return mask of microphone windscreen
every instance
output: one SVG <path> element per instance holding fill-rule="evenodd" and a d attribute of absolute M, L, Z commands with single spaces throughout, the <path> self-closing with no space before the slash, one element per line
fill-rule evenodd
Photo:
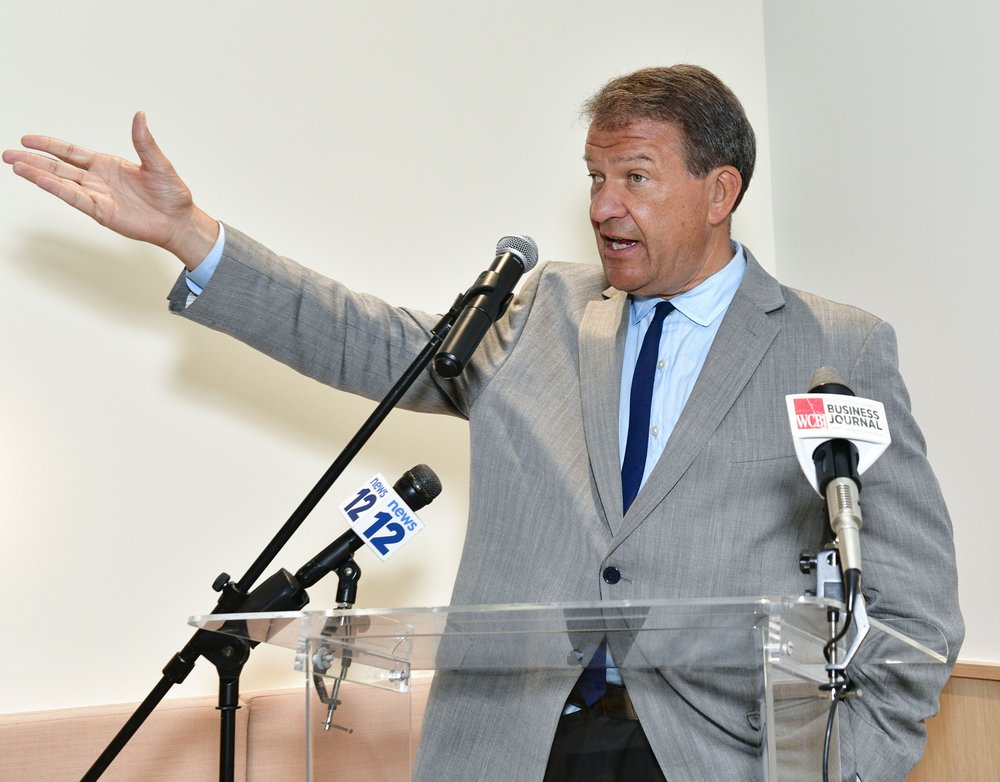
<path fill-rule="evenodd" d="M 828 367 L 819 367 L 813 374 L 809 386 L 809 393 L 825 393 L 847 395 L 854 396 L 854 392 L 848 386 L 836 368 Z"/>
<path fill-rule="evenodd" d="M 841 375 L 835 368 L 829 367 L 819 367 L 813 374 L 809 386 L 810 389 L 827 384 L 834 383 L 841 385 L 846 385 Z"/>
<path fill-rule="evenodd" d="M 442 492 L 442 486 L 440 480 L 434 471 L 425 464 L 418 464 L 408 471 L 394 484 L 393 488 L 413 511 L 419 510 L 433 500 Z"/>
<path fill-rule="evenodd" d="M 538 263 L 539 253 L 537 245 L 531 237 L 526 235 L 512 235 L 503 237 L 497 242 L 496 256 L 509 252 L 517 254 L 523 262 L 525 272 L 529 271 Z"/>

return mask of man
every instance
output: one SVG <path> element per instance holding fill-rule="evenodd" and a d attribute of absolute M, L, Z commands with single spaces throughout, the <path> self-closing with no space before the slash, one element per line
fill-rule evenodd
<path fill-rule="evenodd" d="M 954 659 L 962 639 L 950 521 L 929 467 L 898 371 L 892 327 L 869 314 L 780 286 L 729 233 L 730 221 L 754 171 L 754 136 L 737 98 L 712 74 L 694 66 L 642 70 L 608 83 L 590 102 L 585 158 L 593 184 L 590 215 L 604 268 L 548 263 L 530 277 L 460 378 L 448 381 L 426 372 L 403 400 L 414 409 L 464 416 L 471 426 L 472 476 L 470 523 L 452 601 L 461 604 L 801 594 L 809 585 L 797 569 L 799 551 L 816 545 L 818 500 L 800 473 L 787 428 L 784 395 L 804 391 L 816 367 L 833 365 L 859 395 L 885 402 L 894 444 L 865 475 L 865 593 L 871 616 L 922 619 L 940 628 Z M 377 399 L 409 363 L 438 319 L 359 295 L 276 254 L 202 212 L 151 137 L 140 113 L 132 125 L 141 167 L 37 135 L 22 140 L 34 152 L 8 151 L 3 157 L 21 175 L 123 235 L 157 244 L 176 254 L 189 270 L 170 293 L 171 310 L 233 335 L 314 378 Z M 595 701 L 566 677 L 438 676 L 426 717 L 417 774 L 422 779 L 600 779 L 607 762 L 614 777 L 680 780 L 759 779 L 762 775 L 757 693 L 736 679 L 705 681 L 681 672 L 627 671 L 614 696 L 629 703 L 621 714 L 608 705 L 607 684 L 600 681 Z M 923 751 L 923 719 L 934 712 L 948 667 L 859 667 L 855 675 L 865 693 L 840 708 L 843 779 L 902 780 Z M 597 738 L 603 743 L 579 768 L 569 768 L 565 757 Z"/>

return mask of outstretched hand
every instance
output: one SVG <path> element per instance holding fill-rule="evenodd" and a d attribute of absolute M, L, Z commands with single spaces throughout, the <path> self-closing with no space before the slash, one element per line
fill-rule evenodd
<path fill-rule="evenodd" d="M 95 152 L 48 136 L 28 135 L 21 140 L 26 150 L 8 150 L 3 153 L 3 161 L 12 165 L 14 172 L 121 235 L 160 246 L 177 255 L 188 268 L 194 268 L 210 250 L 218 235 L 218 224 L 194 204 L 190 191 L 178 175 L 149 132 L 144 112 L 138 112 L 132 122 L 132 141 L 140 161 L 138 165 L 112 155 Z"/>

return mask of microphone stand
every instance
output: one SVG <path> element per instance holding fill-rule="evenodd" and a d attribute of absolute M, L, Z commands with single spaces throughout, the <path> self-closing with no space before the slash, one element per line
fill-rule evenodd
<path fill-rule="evenodd" d="M 847 670 L 870 630 L 870 626 L 864 598 L 859 592 L 853 601 L 850 596 L 850 585 L 845 583 L 840 554 L 833 531 L 828 524 L 824 524 L 819 551 L 814 554 L 808 551 L 800 553 L 799 568 L 804 575 L 815 573 L 815 589 L 806 592 L 822 599 L 838 600 L 844 604 L 844 623 L 840 625 L 840 611 L 834 607 L 827 607 L 828 640 L 824 649 L 828 682 L 820 687 L 821 691 L 830 692 L 831 702 L 825 734 L 822 761 L 822 782 L 829 781 L 829 760 L 832 732 L 837 704 L 846 698 L 862 694 L 853 688 Z M 838 654 L 838 643 L 853 629 L 849 645 L 841 659 Z"/>
<path fill-rule="evenodd" d="M 234 583 L 227 573 L 220 574 L 213 583 L 213 589 L 222 594 L 211 614 L 245 613 L 302 609 L 309 599 L 295 577 L 283 570 L 268 578 L 259 588 L 250 591 L 254 584 L 411 386 L 428 365 L 457 319 L 467 294 L 458 295 L 451 308 L 432 329 L 430 341 L 397 381 L 362 426 L 238 582 Z M 233 782 L 235 775 L 236 712 L 239 708 L 239 676 L 255 643 L 231 633 L 241 629 L 228 622 L 228 633 L 198 629 L 185 646 L 164 667 L 162 677 L 82 778 L 80 782 L 96 782 L 172 687 L 184 681 L 199 657 L 204 657 L 216 667 L 219 679 L 218 708 L 220 712 L 220 782 Z"/>

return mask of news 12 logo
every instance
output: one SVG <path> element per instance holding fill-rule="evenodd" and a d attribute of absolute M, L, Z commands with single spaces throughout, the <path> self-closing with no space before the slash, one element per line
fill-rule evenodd
<path fill-rule="evenodd" d="M 356 533 L 381 560 L 385 560 L 413 538 L 423 528 L 423 524 L 417 515 L 402 499 L 381 474 L 376 474 L 353 495 L 342 502 L 339 509 Z"/>
<path fill-rule="evenodd" d="M 793 398 L 793 405 L 795 417 L 795 426 L 800 431 L 818 429 L 825 429 L 827 425 L 827 419 L 825 403 L 823 399 L 818 397 Z"/>

